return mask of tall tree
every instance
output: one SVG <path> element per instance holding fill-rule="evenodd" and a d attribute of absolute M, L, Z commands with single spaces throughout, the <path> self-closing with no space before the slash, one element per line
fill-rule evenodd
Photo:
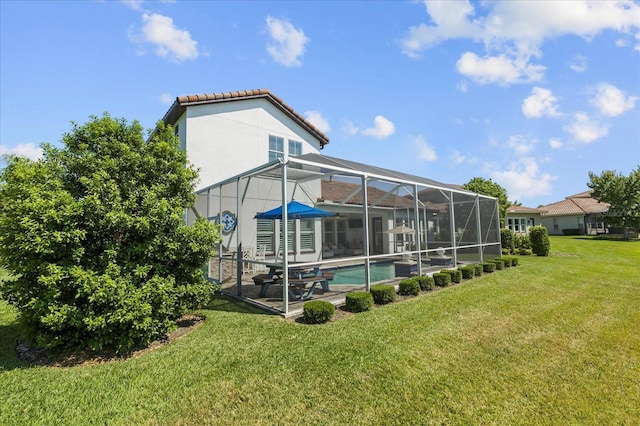
<path fill-rule="evenodd" d="M 219 236 L 218 229 L 203 219 L 188 227 L 183 221 L 184 211 L 195 203 L 194 187 L 197 171 L 190 167 L 171 129 L 159 123 L 147 142 L 144 138 L 141 125 L 105 115 L 81 126 L 74 124 L 71 132 L 63 136 L 64 147 L 59 149 L 44 144 L 44 157 L 36 162 L 21 157 L 7 157 L 7 166 L 0 174 L 0 261 L 16 278 L 0 284 L 1 295 L 18 309 L 21 320 L 38 345 L 50 348 L 58 346 L 84 346 L 93 349 L 108 347 L 125 350 L 135 345 L 145 344 L 170 330 L 179 316 L 205 302 L 212 289 L 203 276 L 202 266 L 211 255 Z"/>
<path fill-rule="evenodd" d="M 610 170 L 603 171 L 598 175 L 589 171 L 590 182 L 586 185 L 592 189 L 592 196 L 599 201 L 607 203 L 610 205 L 608 212 L 604 215 L 604 219 L 608 224 L 624 228 L 625 232 L 625 238 L 628 238 L 627 228 L 634 228 L 640 231 L 640 166 L 635 170 L 633 170 L 628 177 Z"/>
<path fill-rule="evenodd" d="M 473 177 L 470 181 L 463 185 L 464 188 L 470 191 L 497 198 L 501 225 L 504 226 L 507 208 L 513 204 L 508 201 L 507 193 L 504 188 L 490 179 L 486 179 L 479 177 Z"/>

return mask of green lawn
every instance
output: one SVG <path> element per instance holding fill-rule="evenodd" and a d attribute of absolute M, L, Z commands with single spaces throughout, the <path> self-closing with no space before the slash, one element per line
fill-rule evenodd
<path fill-rule="evenodd" d="M 22 366 L 12 350 L 19 335 L 12 308 L 0 301 L 0 424 L 260 424 L 576 424 L 636 424 L 640 416 L 640 243 L 552 236 L 550 258 L 520 257 L 521 265 L 328 324 L 316 326 L 303 325 L 253 311 L 246 306 L 222 300 L 204 312 L 207 322 L 193 333 L 168 346 L 133 359 L 88 367 L 59 368 Z"/>

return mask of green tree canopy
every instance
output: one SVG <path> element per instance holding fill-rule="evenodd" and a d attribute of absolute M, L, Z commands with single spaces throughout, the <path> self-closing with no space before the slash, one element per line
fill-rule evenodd
<path fill-rule="evenodd" d="M 479 177 L 475 177 L 462 186 L 467 190 L 475 192 L 479 194 L 490 196 L 496 198 L 498 202 L 499 213 L 501 226 L 504 226 L 504 222 L 506 215 L 507 208 L 513 204 L 507 200 L 508 199 L 506 190 L 501 186 L 490 179 L 486 179 Z"/>
<path fill-rule="evenodd" d="M 589 171 L 590 182 L 586 185 L 592 189 L 592 197 L 601 202 L 608 203 L 610 206 L 608 211 L 605 215 L 605 221 L 611 225 L 625 228 L 630 227 L 640 231 L 640 165 L 635 171 L 634 169 L 627 177 L 610 170 L 603 171 L 599 176 Z"/>
<path fill-rule="evenodd" d="M 6 157 L 7 165 L 0 175 L 0 263 L 16 277 L 0 285 L 2 296 L 17 308 L 22 322 L 38 344 L 45 347 L 72 346 L 96 349 L 108 347 L 124 350 L 135 345 L 145 344 L 170 330 L 179 316 L 205 302 L 212 289 L 202 273 L 202 266 L 211 255 L 219 237 L 218 228 L 203 219 L 188 227 L 184 222 L 184 211 L 195 203 L 194 188 L 197 171 L 187 164 L 186 157 L 171 129 L 159 122 L 149 140 L 145 142 L 141 125 L 104 114 L 81 126 L 74 124 L 71 132 L 63 136 L 63 149 L 43 144 L 44 157 L 37 161 L 12 156 Z"/>

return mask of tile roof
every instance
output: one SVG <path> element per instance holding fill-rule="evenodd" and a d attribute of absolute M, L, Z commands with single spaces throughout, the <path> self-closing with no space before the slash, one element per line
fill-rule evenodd
<path fill-rule="evenodd" d="M 258 89 L 254 90 L 238 91 L 218 93 L 189 95 L 177 97 L 173 104 L 165 114 L 163 118 L 164 123 L 174 124 L 183 113 L 188 106 L 234 101 L 238 101 L 248 99 L 265 98 L 291 118 L 319 140 L 321 147 L 329 143 L 329 138 L 311 123 L 267 89 Z"/>
<path fill-rule="evenodd" d="M 544 212 L 544 210 L 536 208 L 532 208 L 523 206 L 509 206 L 511 207 L 507 208 L 507 213 L 511 213 L 515 214 L 522 213 L 522 214 L 537 213 L 539 214 Z"/>
<path fill-rule="evenodd" d="M 581 193 L 566 197 L 564 200 L 541 207 L 541 209 L 547 211 L 541 215 L 544 216 L 554 216 L 577 215 L 583 215 L 597 213 L 603 213 L 608 211 L 609 205 L 608 203 L 601 203 L 593 198 L 592 199 L 590 190 Z"/>
<path fill-rule="evenodd" d="M 362 191 L 357 191 L 362 185 L 335 180 L 330 180 L 322 179 L 322 196 L 320 201 L 325 201 L 339 203 L 346 201 L 345 204 L 354 205 L 362 205 Z M 414 205 L 413 201 L 406 198 L 391 194 L 387 196 L 387 192 L 377 188 L 368 186 L 368 201 L 370 205 L 377 200 L 382 200 L 375 206 L 384 207 L 395 207 L 412 208 Z M 347 198 L 355 192 L 355 195 L 348 199 Z"/>

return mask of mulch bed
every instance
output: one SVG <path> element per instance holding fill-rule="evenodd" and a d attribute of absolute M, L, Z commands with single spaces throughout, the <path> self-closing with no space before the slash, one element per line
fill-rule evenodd
<path fill-rule="evenodd" d="M 150 352 L 161 347 L 165 346 L 182 337 L 189 334 L 203 324 L 205 319 L 204 316 L 197 314 L 186 314 L 177 321 L 177 329 L 157 340 L 145 347 L 132 349 L 124 353 L 117 353 L 114 351 L 102 351 L 76 350 L 64 353 L 60 355 L 51 355 L 41 348 L 36 347 L 23 340 L 19 340 L 16 345 L 16 356 L 23 362 L 30 365 L 41 365 L 55 367 L 87 366 L 134 358 Z"/>

